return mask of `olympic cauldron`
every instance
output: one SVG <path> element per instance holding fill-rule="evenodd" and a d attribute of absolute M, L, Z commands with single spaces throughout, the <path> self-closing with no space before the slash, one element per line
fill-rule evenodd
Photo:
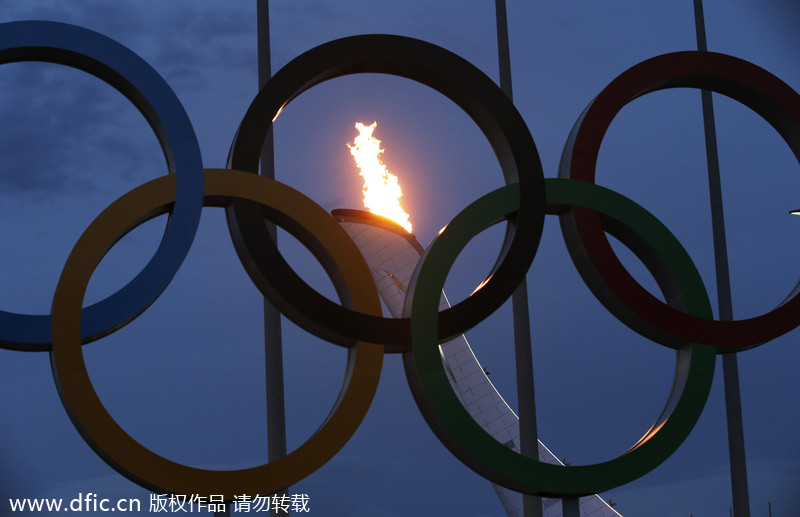
<path fill-rule="evenodd" d="M 800 97 L 783 82 L 758 67 L 734 57 L 706 52 L 679 52 L 654 57 L 627 70 L 608 85 L 582 113 L 566 143 L 557 179 L 545 179 L 533 138 L 513 104 L 493 82 L 469 62 L 437 46 L 411 38 L 383 35 L 355 36 L 325 43 L 292 60 L 261 89 L 247 111 L 232 142 L 226 170 L 204 170 L 194 130 L 179 100 L 161 77 L 129 49 L 93 31 L 60 23 L 31 21 L 0 24 L 0 63 L 47 60 L 92 73 L 123 93 L 143 114 L 157 136 L 171 173 L 148 182 L 117 199 L 91 223 L 72 251 L 60 277 L 49 316 L 0 312 L 0 345 L 18 351 L 48 351 L 60 397 L 74 425 L 95 452 L 122 475 L 158 493 L 212 495 L 269 494 L 303 479 L 335 455 L 358 427 L 372 402 L 385 353 L 402 353 L 410 388 L 421 412 L 442 443 L 467 466 L 493 482 L 519 492 L 557 497 L 592 494 L 626 484 L 658 466 L 683 442 L 701 414 L 713 379 L 715 355 L 755 347 L 796 327 L 799 301 L 796 291 L 782 306 L 760 317 L 737 321 L 714 321 L 702 281 L 685 251 L 669 230 L 636 203 L 594 183 L 595 162 L 605 130 L 623 105 L 649 92 L 676 87 L 702 88 L 724 94 L 752 108 L 773 126 L 800 159 Z M 231 236 L 242 264 L 258 289 L 290 319 L 311 333 L 349 350 L 347 378 L 331 416 L 308 441 L 282 459 L 252 468 L 213 472 L 179 464 L 153 453 L 126 433 L 104 408 L 88 377 L 81 346 L 106 336 L 133 320 L 161 294 L 177 271 L 191 246 L 203 205 L 225 207 Z M 577 466 L 550 465 L 520 455 L 488 435 L 461 406 L 446 377 L 437 345 L 465 332 L 496 310 L 524 279 L 535 254 L 546 214 L 558 215 L 569 252 L 585 282 L 610 312 L 641 335 L 677 351 L 675 380 L 664 411 L 644 436 L 622 455 L 600 464 Z M 339 224 L 318 204 L 286 185 L 257 175 L 260 151 L 272 121 L 286 104 L 313 86 L 332 78 L 359 73 L 385 73 L 412 79 L 438 91 L 460 106 L 485 134 L 500 164 L 507 185 L 481 197 L 458 214 L 426 249 L 408 287 L 403 318 L 383 318 L 377 292 L 363 257 Z M 101 302 L 82 308 L 86 286 L 97 263 L 121 236 L 146 220 L 168 212 L 170 221 L 154 257 L 130 283 Z M 446 273 L 471 237 L 501 219 L 509 222 L 495 268 L 480 290 L 451 308 L 438 312 L 439 298 Z M 337 304 L 319 294 L 294 273 L 267 232 L 265 220 L 282 226 L 311 250 L 332 278 L 342 304 Z M 640 258 L 654 276 L 667 302 L 662 302 L 642 288 L 622 266 L 608 243 L 606 232 L 618 238 Z"/>

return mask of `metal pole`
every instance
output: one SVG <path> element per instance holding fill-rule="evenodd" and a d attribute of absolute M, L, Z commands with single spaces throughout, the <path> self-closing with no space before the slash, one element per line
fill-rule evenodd
<path fill-rule="evenodd" d="M 527 286 L 527 281 L 525 278 L 512 295 L 517 389 L 520 433 L 520 452 L 525 456 L 539 459 L 537 423 L 536 421 L 532 351 Z M 505 0 L 495 0 L 499 64 L 500 86 L 509 99 L 513 99 L 506 5 Z M 523 494 L 523 517 L 542 517 L 541 497 Z"/>
<path fill-rule="evenodd" d="M 562 517 L 580 517 L 580 506 L 578 497 L 563 497 L 562 500 Z"/>
<path fill-rule="evenodd" d="M 718 303 L 720 320 L 733 320 L 733 315 L 727 253 L 717 144 L 711 92 L 703 89 L 701 95 L 704 125 L 712 224 Z M 733 353 L 727 353 L 722 356 L 728 435 L 733 512 L 736 517 L 750 517 L 750 510 L 747 477 L 737 355 Z M 698 50 L 707 52 L 707 45 L 702 0 L 694 0 L 694 7 Z"/>
<path fill-rule="evenodd" d="M 265 338 L 265 370 L 266 380 L 268 460 L 272 461 L 286 455 L 284 387 L 282 360 L 282 340 L 280 314 L 278 310 L 271 305 L 265 298 L 263 303 Z M 270 42 L 269 31 L 269 0 L 256 0 L 258 85 L 259 89 L 271 78 Z M 262 149 L 260 158 L 261 175 L 274 179 L 274 150 L 272 129 L 270 128 Z M 277 232 L 274 224 L 267 223 L 269 234 L 277 244 Z M 215 514 L 220 516 L 229 515 L 230 504 L 226 504 L 225 512 L 216 511 Z"/>
<path fill-rule="evenodd" d="M 495 0 L 497 32 L 500 85 L 504 93 L 511 99 L 513 98 L 511 75 L 509 41 L 507 21 L 507 13 L 505 0 Z"/>
<path fill-rule="evenodd" d="M 281 317 L 279 311 L 265 298 L 264 303 L 265 361 L 267 408 L 268 460 L 272 462 L 286 455 L 286 441 L 282 347 Z M 260 88 L 270 80 L 271 72 L 269 21 L 269 0 L 257 0 L 258 79 Z M 270 129 L 261 152 L 261 175 L 274 179 L 274 150 L 272 129 Z M 267 225 L 271 237 L 277 244 L 277 233 L 275 225 L 271 223 Z M 283 495 L 287 491 L 283 491 L 278 494 Z M 278 515 L 272 511 L 271 515 Z"/>

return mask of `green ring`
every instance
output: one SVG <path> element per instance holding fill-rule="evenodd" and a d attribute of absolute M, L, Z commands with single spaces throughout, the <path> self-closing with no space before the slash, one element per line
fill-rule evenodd
<path fill-rule="evenodd" d="M 709 394 L 714 372 L 716 350 L 712 346 L 689 343 L 678 349 L 675 379 L 670 397 L 662 415 L 645 435 L 625 453 L 612 460 L 591 465 L 573 466 L 552 465 L 520 455 L 496 440 L 473 420 L 458 400 L 446 376 L 437 340 L 438 304 L 446 277 L 455 260 L 471 238 L 487 227 L 513 214 L 518 208 L 518 186 L 514 184 L 496 190 L 484 196 L 463 210 L 430 245 L 420 262 L 410 283 L 405 309 L 406 315 L 411 317 L 411 350 L 402 355 L 408 381 L 418 407 L 437 437 L 460 460 L 479 474 L 493 482 L 519 492 L 555 497 L 586 495 L 605 491 L 633 481 L 657 467 L 679 447 L 697 422 Z M 669 301 L 696 316 L 711 317 L 712 311 L 700 276 L 685 250 L 664 225 L 642 207 L 621 195 L 591 183 L 562 179 L 548 179 L 545 184 L 549 213 L 555 213 L 567 206 L 578 206 L 596 210 L 604 216 L 604 226 L 608 232 L 619 232 L 621 240 L 637 254 L 651 271 L 659 270 L 672 279 L 673 292 L 664 291 Z"/>

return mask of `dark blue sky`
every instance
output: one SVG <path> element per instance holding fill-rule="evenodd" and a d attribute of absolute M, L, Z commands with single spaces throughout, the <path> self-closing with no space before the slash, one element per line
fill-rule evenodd
<path fill-rule="evenodd" d="M 135 439 L 166 457 L 195 466 L 225 468 L 260 464 L 266 457 L 261 301 L 234 254 L 221 209 L 207 209 L 189 258 L 162 297 L 128 327 L 84 348 L 91 377 L 108 410 Z M 1 167 L 0 176 L 0 308 L 13 312 L 47 313 L 62 265 L 83 229 L 115 198 L 166 170 L 160 149 L 144 119 L 119 93 L 91 76 L 59 66 L 26 63 L 0 66 Z M 360 181 L 345 143 L 355 137 L 354 122 L 377 122 L 387 165 L 400 179 L 417 237 L 424 244 L 468 203 L 503 183 L 492 149 L 469 118 L 441 95 L 405 79 L 371 75 L 338 79 L 311 89 L 288 106 L 276 123 L 276 176 L 327 208 L 360 208 Z M 540 439 L 571 464 L 598 462 L 618 455 L 639 438 L 657 416 L 670 388 L 675 353 L 636 335 L 607 313 L 579 279 L 567 254 L 556 221 L 549 221 L 529 279 Z M 628 4 L 513 2 L 508 4 L 514 99 L 535 140 L 547 177 L 554 177 L 564 142 L 579 113 L 612 79 L 637 62 L 662 53 L 695 48 L 692 2 Z M 182 101 L 198 135 L 205 167 L 223 167 L 235 130 L 257 89 L 255 2 L 167 2 L 26 2 L 3 8 L 0 21 L 43 19 L 73 23 L 103 33 L 135 51 L 162 74 Z M 398 357 L 389 356 L 372 410 L 349 444 L 331 462 L 297 486 L 318 515 L 396 516 L 427 515 L 500 516 L 503 510 L 490 485 L 461 464 L 437 440 L 416 410 Z M 751 317 L 770 310 L 793 289 L 800 271 L 800 219 L 787 214 L 800 206 L 799 164 L 774 130 L 745 107 L 715 95 L 735 317 Z M 674 89 L 638 99 L 618 115 L 605 138 L 598 165 L 597 182 L 625 194 L 659 217 L 687 248 L 716 300 L 699 91 Z M 57 396 L 47 354 L 0 351 L 1 497 L 71 497 L 91 491 L 107 497 L 148 497 L 95 456 L 72 426 Z M 392 33 L 419 38 L 446 47 L 497 79 L 493 2 L 273 1 L 271 13 L 273 71 L 312 46 L 351 34 Z M 739 356 L 753 514 L 764 514 L 769 500 L 776 515 L 789 515 L 800 501 L 800 419 L 798 411 L 797 331 Z M 605 494 L 624 515 L 727 515 L 730 496 L 721 365 L 706 408 L 690 438 L 666 463 L 638 481 Z M 750 60 L 800 89 L 795 37 L 790 29 L 796 10 L 744 0 L 706 5 L 708 49 Z M 322 423 L 337 394 L 344 369 L 345 352 L 286 323 L 284 332 L 289 447 L 297 447 Z M 88 302 L 108 295 L 139 271 L 157 245 L 165 223 L 163 216 L 130 233 L 107 255 L 90 283 Z M 516 407 L 508 306 L 467 335 L 501 393 Z M 446 287 L 452 301 L 469 293 L 493 264 L 500 238 L 497 231 L 480 236 L 457 263 Z M 291 263 L 313 285 L 333 297 L 332 288 L 310 256 L 283 233 L 280 245 Z M 619 250 L 639 278 L 641 267 Z"/>

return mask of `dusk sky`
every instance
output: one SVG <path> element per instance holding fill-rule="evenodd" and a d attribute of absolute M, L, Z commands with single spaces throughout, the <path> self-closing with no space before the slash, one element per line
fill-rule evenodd
<path fill-rule="evenodd" d="M 235 254 L 221 208 L 207 208 L 187 259 L 164 294 L 137 319 L 112 335 L 83 347 L 91 379 L 105 407 L 131 436 L 158 454 L 188 465 L 216 469 L 243 468 L 267 461 L 262 301 Z M 0 66 L 0 219 L 0 310 L 46 315 L 64 262 L 84 229 L 109 204 L 132 188 L 166 173 L 163 154 L 145 119 L 118 91 L 86 73 L 54 64 L 17 63 Z M 375 136 L 383 141 L 385 163 L 399 179 L 415 234 L 424 247 L 463 207 L 504 183 L 499 165 L 484 135 L 462 110 L 434 90 L 402 78 L 368 74 L 335 79 L 304 92 L 283 111 L 274 126 L 276 179 L 295 187 L 326 209 L 361 208 L 361 181 L 346 144 L 356 136 L 355 122 L 378 123 Z M 539 438 L 559 457 L 574 465 L 599 462 L 618 456 L 639 439 L 659 415 L 671 387 L 675 352 L 636 334 L 614 318 L 592 295 L 572 265 L 556 218 L 549 217 L 528 279 Z M 610 81 L 636 63 L 663 53 L 696 49 L 692 2 L 508 2 L 513 98 L 536 143 L 546 177 L 555 177 L 567 135 L 583 110 Z M 238 125 L 258 89 L 255 1 L 61 1 L 3 2 L 0 21 L 57 20 L 97 31 L 132 49 L 162 75 L 181 100 L 198 136 L 204 168 L 223 168 Z M 457 460 L 427 427 L 409 391 L 400 356 L 388 356 L 371 410 L 349 443 L 326 465 L 291 489 L 309 495 L 312 515 L 501 517 L 504 511 L 491 485 Z M 800 166 L 777 132 L 745 106 L 714 95 L 735 318 L 753 317 L 773 309 L 793 290 L 800 276 L 800 218 L 788 213 L 800 207 Z M 606 134 L 598 162 L 597 183 L 628 196 L 658 217 L 680 239 L 701 272 L 716 315 L 716 290 L 699 90 L 679 89 L 647 94 L 622 110 Z M 0 515 L 7 510 L 7 498 L 73 497 L 91 491 L 107 498 L 138 497 L 146 510 L 149 493 L 118 474 L 92 451 L 69 420 L 56 390 L 47 352 L 0 351 Z M 272 73 L 305 51 L 330 40 L 357 34 L 388 33 L 423 39 L 456 53 L 498 80 L 494 1 L 314 1 L 271 2 Z M 793 516 L 800 505 L 800 351 L 797 330 L 738 356 L 752 515 Z M 718 357 L 712 392 L 697 425 L 673 457 L 639 480 L 600 495 L 625 516 L 727 516 L 731 500 L 721 362 Z M 705 3 L 708 49 L 748 60 L 800 90 L 797 55 L 799 10 L 787 1 L 730 0 Z M 324 420 L 337 396 L 345 368 L 345 351 L 283 321 L 288 445 L 291 450 L 305 441 Z M 104 299 L 138 273 L 158 245 L 167 219 L 164 215 L 137 228 L 115 245 L 92 277 L 86 302 Z M 500 393 L 516 408 L 511 312 L 509 303 L 466 335 Z M 503 234 L 496 227 L 475 239 L 459 258 L 445 285 L 451 302 L 466 297 L 492 268 Z M 289 263 L 313 286 L 333 299 L 335 291 L 312 256 L 283 231 L 278 240 Z M 619 244 L 617 252 L 646 288 L 656 289 L 634 257 Z"/>

